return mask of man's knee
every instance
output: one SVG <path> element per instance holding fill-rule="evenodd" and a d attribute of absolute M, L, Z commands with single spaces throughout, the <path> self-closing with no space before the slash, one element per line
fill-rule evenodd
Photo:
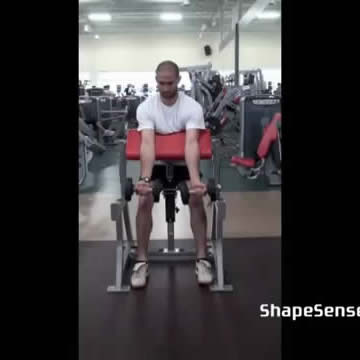
<path fill-rule="evenodd" d="M 153 205 L 153 199 L 152 194 L 147 194 L 149 195 L 143 195 L 139 196 L 138 205 L 138 211 L 141 212 L 151 212 Z"/>

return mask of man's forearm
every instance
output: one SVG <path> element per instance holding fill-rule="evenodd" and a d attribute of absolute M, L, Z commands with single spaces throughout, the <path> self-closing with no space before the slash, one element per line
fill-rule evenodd
<path fill-rule="evenodd" d="M 200 151 L 198 141 L 190 141 L 185 143 L 185 158 L 189 173 L 191 183 L 196 183 L 200 182 L 200 173 L 199 169 L 200 163 Z"/>
<path fill-rule="evenodd" d="M 142 177 L 151 177 L 153 167 L 155 159 L 155 148 L 154 144 L 148 143 L 144 143 L 142 144 L 141 145 L 140 154 L 140 158 L 141 168 L 140 173 Z"/>

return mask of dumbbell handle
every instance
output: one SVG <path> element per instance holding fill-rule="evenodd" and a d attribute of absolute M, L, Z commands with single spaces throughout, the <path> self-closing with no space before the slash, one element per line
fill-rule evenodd
<path fill-rule="evenodd" d="M 200 189 L 200 186 L 196 186 L 194 191 L 194 187 L 190 187 L 189 190 L 189 194 L 196 193 L 197 193 L 196 189 Z M 207 193 L 207 186 L 205 186 L 205 190 L 204 195 L 208 194 Z M 201 189 L 203 189 L 202 186 Z"/>
<path fill-rule="evenodd" d="M 134 193 L 138 193 L 136 190 L 136 185 L 133 186 L 133 191 Z M 149 183 L 148 186 L 149 184 L 152 190 L 151 192 L 153 192 L 154 189 Z"/>
<path fill-rule="evenodd" d="M 156 181 L 152 184 L 149 184 L 152 190 L 151 192 L 154 198 L 154 201 L 157 202 L 159 201 L 160 192 L 162 191 L 162 185 L 158 183 Z M 134 185 L 134 189 L 133 192 L 136 192 L 136 185 Z M 150 192 L 151 191 L 147 192 L 150 193 Z"/>

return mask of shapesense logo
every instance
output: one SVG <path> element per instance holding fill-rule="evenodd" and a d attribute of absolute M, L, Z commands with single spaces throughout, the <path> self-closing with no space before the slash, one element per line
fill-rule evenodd
<path fill-rule="evenodd" d="M 319 318 L 323 317 L 330 318 L 349 317 L 351 318 L 360 317 L 360 306 L 324 306 L 321 304 L 317 304 L 313 306 L 307 306 L 303 307 L 299 306 L 285 306 L 281 307 L 273 304 L 260 304 L 260 317 L 279 317 L 290 318 L 295 321 L 298 318 L 302 317 L 313 318 L 311 317 Z"/>

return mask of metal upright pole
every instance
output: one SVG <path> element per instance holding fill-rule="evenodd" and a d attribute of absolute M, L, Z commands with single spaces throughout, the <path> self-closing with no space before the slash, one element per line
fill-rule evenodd
<path fill-rule="evenodd" d="M 235 86 L 238 87 L 239 85 L 239 26 L 238 21 L 235 26 L 235 66 Z"/>

